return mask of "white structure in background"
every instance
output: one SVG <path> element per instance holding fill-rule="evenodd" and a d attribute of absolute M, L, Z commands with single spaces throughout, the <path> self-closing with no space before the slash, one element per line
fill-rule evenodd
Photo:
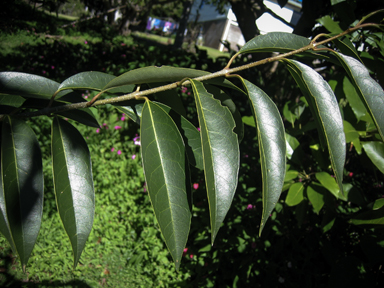
<path fill-rule="evenodd" d="M 231 49 L 237 50 L 237 46 L 243 46 L 245 41 L 239 28 L 236 17 L 229 5 L 225 14 L 219 14 L 216 10 L 215 6 L 206 4 L 200 0 L 195 0 L 190 15 L 189 22 L 195 22 L 197 16 L 199 15 L 197 23 L 201 25 L 204 45 L 224 51 L 225 46 L 220 42 L 227 41 L 231 44 Z M 282 8 L 278 5 L 277 0 L 264 0 L 264 4 L 275 13 L 287 21 L 295 25 L 301 16 L 300 9 L 301 11 L 301 0 L 289 0 L 286 6 Z M 268 13 L 265 13 L 255 21 L 261 33 L 264 34 L 275 31 L 278 31 L 291 33 L 293 29 Z"/>

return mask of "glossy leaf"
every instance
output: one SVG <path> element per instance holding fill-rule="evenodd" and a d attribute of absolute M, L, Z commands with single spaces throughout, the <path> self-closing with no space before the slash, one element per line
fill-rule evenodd
<path fill-rule="evenodd" d="M 212 74 L 206 71 L 192 69 L 186 68 L 182 68 L 167 66 L 156 67 L 154 66 L 150 66 L 148 67 L 140 68 L 125 73 L 117 77 L 108 83 L 102 90 L 107 90 L 125 85 L 135 84 L 137 85 L 146 83 L 167 82 L 167 83 L 174 82 L 182 80 L 186 78 L 194 78 L 202 76 Z M 214 78 L 215 79 L 206 80 L 205 83 L 231 88 L 237 90 L 241 90 L 234 85 L 229 81 L 222 77 Z"/>
<path fill-rule="evenodd" d="M 20 72 L 0 72 L 0 93 L 16 95 L 29 98 L 50 99 L 58 88 L 60 84 L 54 81 L 44 77 Z M 58 93 L 57 99 L 58 98 L 66 94 L 68 92 Z"/>
<path fill-rule="evenodd" d="M 236 190 L 238 179 L 240 153 L 237 135 L 233 131 L 235 124 L 232 115 L 227 107 L 222 106 L 220 101 L 215 99 L 212 95 L 207 92 L 202 83 L 194 80 L 190 80 L 195 98 L 200 128 L 206 186 L 208 196 L 211 226 L 211 243 L 213 243 L 219 229 L 231 205 Z"/>
<path fill-rule="evenodd" d="M 370 141 L 368 142 L 362 142 L 362 146 L 364 150 L 375 166 L 384 174 L 384 142 Z"/>
<path fill-rule="evenodd" d="M 309 185 L 306 190 L 308 199 L 312 205 L 315 211 L 315 213 L 319 214 L 320 211 L 324 205 L 325 202 L 324 199 L 325 196 L 321 189 L 319 189 L 319 185 L 316 185 L 316 183 L 312 183 L 314 184 Z"/>
<path fill-rule="evenodd" d="M 41 151 L 36 137 L 31 128 L 22 120 L 15 118 L 6 117 L 3 122 L 2 131 L 1 156 L 1 173 L 3 188 L 5 207 L 12 241 L 11 246 L 15 248 L 20 258 L 21 265 L 24 271 L 32 251 L 39 232 L 42 219 L 43 203 L 43 190 L 44 186 L 43 182 L 42 163 Z"/>
<path fill-rule="evenodd" d="M 95 207 L 95 197 L 93 184 L 90 154 L 87 145 L 82 136 L 76 128 L 69 123 L 55 116 L 52 126 L 52 160 L 55 196 L 60 217 L 71 243 L 74 257 L 74 267 L 76 267 L 88 237 L 91 231 L 93 223 Z"/>
<path fill-rule="evenodd" d="M 343 122 L 336 98 L 330 86 L 318 73 L 308 66 L 297 61 L 293 60 L 286 60 L 296 71 L 299 74 L 300 78 L 299 80 L 296 76 L 295 80 L 299 81 L 299 85 L 307 99 L 312 111 L 317 115 L 319 130 L 324 134 L 330 156 L 331 163 L 340 191 L 342 191 L 343 170 L 346 156 L 346 147 Z"/>
<path fill-rule="evenodd" d="M 304 187 L 302 183 L 300 182 L 296 182 L 298 183 L 295 183 L 290 187 L 286 198 L 285 201 L 288 206 L 295 206 L 299 204 L 300 202 L 304 200 L 304 194 L 303 196 L 304 188 Z"/>
<path fill-rule="evenodd" d="M 346 142 L 348 143 L 352 142 L 359 138 L 359 134 L 355 129 L 349 122 L 344 120 L 343 122 L 344 126 L 344 134 L 345 132 Z"/>
<path fill-rule="evenodd" d="M 295 149 L 300 145 L 300 144 L 296 138 L 292 136 L 287 133 L 285 133 L 286 139 L 286 150 L 287 158 L 290 159 L 291 159 Z"/>
<path fill-rule="evenodd" d="M 289 182 L 289 181 L 294 179 L 298 177 L 299 174 L 298 171 L 294 170 L 288 170 L 285 175 L 284 182 Z"/>
<path fill-rule="evenodd" d="M 57 90 L 77 89 L 88 90 L 94 90 L 101 91 L 105 85 L 106 85 L 112 80 L 117 77 L 112 75 L 100 72 L 94 71 L 88 71 L 86 72 L 82 72 L 74 75 L 68 78 L 61 83 Z"/>
<path fill-rule="evenodd" d="M 286 168 L 286 146 L 285 131 L 279 111 L 273 101 L 259 88 L 245 79 L 241 79 L 250 99 L 252 112 L 254 116 L 257 129 L 257 134 L 258 138 L 261 163 L 263 186 L 262 190 L 263 212 L 259 234 L 261 234 L 266 222 L 275 206 L 281 194 L 285 176 Z"/>
<path fill-rule="evenodd" d="M 384 93 L 383 89 L 374 79 L 370 77 L 368 69 L 359 61 L 349 56 L 344 55 L 340 53 L 336 53 L 336 55 L 349 76 L 352 82 L 355 87 L 358 94 L 368 110 L 381 136 L 382 140 L 384 140 Z"/>
<path fill-rule="evenodd" d="M 150 101 L 146 101 L 143 107 L 141 125 L 141 143 L 144 172 L 150 198 L 160 229 L 166 244 L 174 260 L 177 271 L 178 270 L 189 233 L 191 217 L 191 206 L 189 195 L 190 186 L 188 183 L 185 156 L 185 150 L 183 140 L 175 124 L 170 116 L 158 105 Z"/>

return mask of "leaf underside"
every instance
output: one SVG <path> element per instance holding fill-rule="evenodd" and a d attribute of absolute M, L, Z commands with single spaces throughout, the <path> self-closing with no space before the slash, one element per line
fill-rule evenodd
<path fill-rule="evenodd" d="M 185 147 L 181 136 L 176 125 L 168 114 L 158 105 L 148 100 L 143 106 L 141 124 L 141 146 L 144 172 L 150 198 L 162 234 L 166 244 L 174 260 L 177 271 L 178 270 L 189 233 L 191 217 L 191 203 L 188 195 L 190 195 L 190 186 L 189 179 L 186 175 Z"/>
<path fill-rule="evenodd" d="M 52 126 L 52 158 L 54 182 L 54 187 L 57 205 L 61 220 L 63 224 L 72 246 L 74 258 L 74 267 L 76 267 L 88 237 L 91 231 L 93 223 L 95 207 L 95 195 L 94 193 L 90 155 L 87 145 L 78 130 L 65 120 L 55 117 Z"/>
<path fill-rule="evenodd" d="M 231 205 L 234 196 L 238 181 L 239 161 L 239 148 L 237 135 L 233 131 L 235 124 L 232 115 L 227 107 L 222 106 L 219 100 L 214 99 L 212 95 L 208 93 L 202 83 L 194 80 L 190 80 L 194 94 L 200 128 L 203 157 L 204 169 L 210 213 L 211 229 L 211 240 L 212 244 L 223 221 Z"/>

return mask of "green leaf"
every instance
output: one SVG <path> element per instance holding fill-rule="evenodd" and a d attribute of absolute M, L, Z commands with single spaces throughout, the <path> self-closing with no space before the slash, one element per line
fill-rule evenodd
<path fill-rule="evenodd" d="M 281 194 L 285 176 L 286 168 L 286 146 L 285 131 L 279 111 L 273 101 L 259 88 L 245 79 L 241 79 L 251 101 L 251 108 L 256 123 L 262 172 L 263 186 L 262 190 L 263 206 L 263 211 L 259 235 L 265 226 L 265 225 Z"/>
<path fill-rule="evenodd" d="M 293 60 L 286 60 L 297 73 L 296 76 L 299 75 L 301 79 L 295 78 L 307 99 L 311 109 L 315 114 L 318 121 L 318 129 L 320 129 L 320 133 L 323 133 L 328 147 L 331 163 L 340 191 L 342 191 L 343 170 L 346 156 L 346 147 L 343 122 L 338 104 L 335 96 L 330 86 L 318 73 L 308 66 L 297 61 Z"/>
<path fill-rule="evenodd" d="M 153 98 L 158 102 L 160 102 L 170 107 L 176 112 L 184 117 L 187 117 L 185 108 L 181 99 L 176 89 L 171 89 L 173 90 L 161 91 L 154 94 L 153 93 Z M 163 82 L 164 83 L 150 83 L 148 84 L 149 88 L 154 88 L 168 84 Z"/>
<path fill-rule="evenodd" d="M 237 107 L 233 101 L 230 96 L 229 96 L 222 90 L 216 87 L 211 85 L 205 84 L 205 88 L 206 88 L 208 93 L 213 94 L 214 98 L 220 100 L 220 101 L 222 105 L 228 107 L 229 111 L 231 112 L 236 125 L 234 129 L 234 131 L 238 136 L 239 143 L 240 142 L 241 142 L 244 136 L 244 123 L 243 123 L 241 115 Z"/>
<path fill-rule="evenodd" d="M 375 166 L 383 173 L 384 173 L 384 143 L 375 141 L 370 141 L 368 142 L 362 142 L 362 146 L 364 150 Z"/>
<path fill-rule="evenodd" d="M 137 85 L 147 83 L 166 82 L 168 83 L 173 82 L 180 81 L 186 78 L 194 78 L 211 74 L 210 72 L 193 69 L 173 67 L 169 66 L 162 66 L 160 67 L 151 66 L 147 67 L 141 68 L 129 71 L 117 77 L 108 83 L 102 90 L 107 90 L 125 85 L 135 84 Z M 231 88 L 243 92 L 238 87 L 223 77 L 213 78 L 215 79 L 206 80 L 205 83 Z"/>
<path fill-rule="evenodd" d="M 5 199 L 3 187 L 2 173 L 0 171 L 0 232 L 7 240 L 10 245 L 14 253 L 17 253 L 12 237 L 7 216 Z"/>
<path fill-rule="evenodd" d="M 316 20 L 318 22 L 324 26 L 328 31 L 335 34 L 339 34 L 343 32 L 343 29 L 340 28 L 339 24 L 340 23 L 335 21 L 328 15 L 325 16 Z"/>
<path fill-rule="evenodd" d="M 290 159 L 291 159 L 295 149 L 300 145 L 300 144 L 296 138 L 292 136 L 287 133 L 285 133 L 286 141 L 286 148 L 287 158 Z"/>
<path fill-rule="evenodd" d="M 264 35 L 257 36 L 246 43 L 239 51 L 239 53 L 269 52 L 283 52 L 283 53 L 299 49 L 310 44 L 310 40 L 308 38 L 289 33 L 283 32 L 271 32 Z"/>
<path fill-rule="evenodd" d="M 285 200 L 286 204 L 290 206 L 295 206 L 299 204 L 303 199 L 304 201 L 303 191 L 304 193 L 304 187 L 302 183 L 300 182 L 296 182 L 298 183 L 294 183 L 289 189 L 287 196 Z"/>
<path fill-rule="evenodd" d="M 210 212 L 211 230 L 211 243 L 213 243 L 219 229 L 231 205 L 235 193 L 238 180 L 239 164 L 240 155 L 237 135 L 233 131 L 235 124 L 232 115 L 227 107 L 222 106 L 220 101 L 213 98 L 213 96 L 207 92 L 202 83 L 194 80 L 190 80 L 192 86 L 196 104 L 200 128 L 204 165 L 204 169 Z"/>
<path fill-rule="evenodd" d="M 347 1 L 345 0 L 331 0 L 331 5 L 335 5 L 342 2 Z"/>
<path fill-rule="evenodd" d="M 175 124 L 170 116 L 158 105 L 150 101 L 146 101 L 142 110 L 141 133 L 141 143 L 144 172 L 149 194 L 154 211 L 166 244 L 174 260 L 177 271 L 178 270 L 190 229 L 191 213 L 189 194 L 190 187 L 187 183 L 185 151 L 183 140 Z"/>
<path fill-rule="evenodd" d="M 299 173 L 297 172 L 299 171 L 292 170 L 288 170 L 285 175 L 284 182 L 289 182 L 289 181 L 294 179 L 297 178 Z"/>
<path fill-rule="evenodd" d="M 256 127 L 255 123 L 254 118 L 253 116 L 243 116 L 242 119 L 242 121 L 245 122 L 243 123 L 252 127 Z"/>
<path fill-rule="evenodd" d="M 379 207 L 381 208 L 375 209 L 374 209 L 360 213 L 354 216 L 350 220 L 352 224 L 356 225 L 360 225 L 367 226 L 367 228 L 382 227 L 383 227 L 384 223 L 384 206 Z"/>
<path fill-rule="evenodd" d="M 339 39 L 334 39 L 333 41 L 336 46 L 340 51 L 342 53 L 345 55 L 347 55 L 357 59 L 358 60 L 362 62 L 360 58 L 360 56 L 355 47 L 347 36 L 342 39 L 338 38 Z"/>
<path fill-rule="evenodd" d="M 76 267 L 88 237 L 91 231 L 93 223 L 95 207 L 95 196 L 93 184 L 90 154 L 87 145 L 79 131 L 69 123 L 55 116 L 52 126 L 52 160 L 55 196 L 60 217 L 71 243 L 74 257 L 74 267 Z"/>
<path fill-rule="evenodd" d="M 83 108 L 81 109 L 64 111 L 64 112 L 57 113 L 57 114 L 67 118 L 71 119 L 88 126 L 98 128 L 100 127 L 100 125 L 92 112 L 89 108 Z"/>
<path fill-rule="evenodd" d="M 359 134 L 355 129 L 349 122 L 344 120 L 343 123 L 344 127 L 344 131 L 346 139 L 346 143 L 349 143 L 355 141 L 356 137 L 357 139 L 359 138 Z"/>
<path fill-rule="evenodd" d="M 74 75 L 68 78 L 61 83 L 57 90 L 61 91 L 62 90 L 73 89 L 73 90 L 77 89 L 86 90 L 94 90 L 101 91 L 105 85 L 117 77 L 112 75 L 100 72 L 94 71 L 89 71 L 87 72 L 82 72 Z"/>
<path fill-rule="evenodd" d="M 346 71 L 356 89 L 356 91 L 365 105 L 371 116 L 381 136 L 382 140 L 384 140 L 384 113 L 381 112 L 384 110 L 384 92 L 382 88 L 374 79 L 370 77 L 369 72 L 362 63 L 355 59 L 351 57 L 344 55 L 340 53 L 335 53 L 335 54 Z"/>
<path fill-rule="evenodd" d="M 20 96 L 8 94 L 0 94 L 0 105 L 5 105 L 14 107 L 18 108 L 19 107 L 25 102 L 25 98 L 24 98 Z"/>
<path fill-rule="evenodd" d="M 329 191 L 338 199 L 342 197 L 340 193 L 340 189 L 337 183 L 336 182 L 335 178 L 332 177 L 329 173 L 325 172 L 317 172 L 315 175 L 317 180 Z"/>
<path fill-rule="evenodd" d="M 308 186 L 306 192 L 307 192 L 307 196 L 312 205 L 314 209 L 316 214 L 319 214 L 320 211 L 324 205 L 324 198 L 325 196 L 322 190 L 323 189 L 319 189 L 319 185 L 315 185 L 317 184 L 315 183 Z"/>
<path fill-rule="evenodd" d="M 201 170 L 205 169 L 204 168 L 202 152 L 200 133 L 194 125 L 185 118 L 171 109 L 170 107 L 161 103 L 151 102 L 155 103 L 167 113 L 169 114 L 179 130 L 183 139 L 185 146 L 186 154 L 188 158 L 189 163 L 193 166 Z"/>
<path fill-rule="evenodd" d="M 131 119 L 135 122 L 140 125 L 141 116 L 143 107 L 143 102 L 138 100 L 130 100 L 129 102 L 130 106 L 126 105 L 129 103 L 118 103 L 114 105 L 113 106 L 121 112 L 124 113 Z M 120 104 L 123 105 L 125 106 L 120 106 Z"/>
<path fill-rule="evenodd" d="M 1 160 L 1 173 L 3 188 L 5 207 L 11 236 L 13 243 L 11 246 L 15 248 L 20 258 L 20 261 L 24 271 L 38 235 L 42 219 L 43 203 L 43 193 L 44 187 L 43 180 L 41 151 L 36 137 L 31 128 L 23 120 L 6 117 L 3 122 L 2 127 Z"/>
<path fill-rule="evenodd" d="M 355 88 L 350 81 L 348 77 L 344 77 L 343 82 L 343 91 L 348 101 L 350 106 L 356 117 L 358 121 L 362 119 L 362 117 L 366 114 L 367 110 L 364 105 L 364 104 L 360 99 L 359 94 L 357 93 Z"/>
<path fill-rule="evenodd" d="M 31 74 L 24 73 L 20 72 L 0 72 L 0 93 L 16 95 L 29 98 L 50 99 L 58 88 L 60 84 L 47 78 Z M 66 94 L 68 92 L 63 92 L 58 94 L 57 98 L 58 98 Z"/>

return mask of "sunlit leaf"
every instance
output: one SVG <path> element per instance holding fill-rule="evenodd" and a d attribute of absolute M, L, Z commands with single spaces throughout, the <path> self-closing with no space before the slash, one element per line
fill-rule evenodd
<path fill-rule="evenodd" d="M 22 120 L 15 118 L 6 117 L 3 122 L 2 127 L 1 160 L 1 173 L 3 188 L 5 207 L 11 236 L 13 243 L 11 246 L 15 248 L 20 258 L 21 265 L 24 271 L 32 251 L 39 232 L 42 218 L 43 204 L 43 190 L 44 186 L 43 182 L 42 163 L 41 151 L 36 137 L 31 128 Z"/>
<path fill-rule="evenodd" d="M 307 191 L 307 196 L 315 211 L 315 213 L 319 214 L 320 211 L 324 205 L 325 201 L 324 200 L 325 195 L 324 197 L 323 189 L 321 189 L 321 186 L 315 183 L 312 184 L 307 187 L 306 193 Z"/>
<path fill-rule="evenodd" d="M 290 187 L 286 198 L 285 201 L 288 206 L 295 206 L 299 204 L 300 202 L 304 200 L 303 191 L 304 193 L 304 187 L 302 183 L 300 182 L 296 182 L 298 183 L 295 183 Z"/>
<path fill-rule="evenodd" d="M 204 165 L 204 169 L 210 212 L 211 230 L 211 243 L 213 243 L 219 229 L 231 205 L 238 181 L 239 161 L 239 148 L 237 135 L 233 131 L 235 124 L 232 115 L 227 107 L 222 106 L 219 100 L 214 99 L 213 95 L 209 94 L 204 87 L 204 85 L 198 81 L 190 80 L 192 85 L 194 95 L 198 114 L 200 128 Z"/>
<path fill-rule="evenodd" d="M 344 131 L 346 139 L 346 142 L 349 143 L 355 141 L 356 138 L 359 138 L 359 134 L 355 129 L 349 122 L 344 120 L 343 122 L 344 126 Z"/>
<path fill-rule="evenodd" d="M 190 186 L 186 172 L 185 150 L 182 138 L 177 127 L 170 116 L 158 105 L 150 101 L 146 101 L 142 110 L 141 131 L 141 143 L 144 172 L 149 194 L 154 211 L 166 244 L 174 260 L 177 271 L 178 270 L 189 233 L 191 219 Z"/>
<path fill-rule="evenodd" d="M 381 136 L 382 140 L 384 140 L 384 93 L 383 89 L 374 79 L 370 77 L 369 72 L 362 63 L 355 59 L 349 56 L 344 55 L 340 53 L 335 53 L 343 67 L 344 67 L 347 73 L 351 77 L 352 83 L 355 87 L 358 94 L 368 110 Z"/>
<path fill-rule="evenodd" d="M 340 188 L 337 183 L 335 179 L 329 173 L 325 172 L 317 172 L 315 175 L 317 180 L 329 191 L 337 198 L 344 198 L 340 193 Z"/>
<path fill-rule="evenodd" d="M 299 85 L 307 99 L 312 112 L 317 115 L 316 119 L 319 121 L 318 126 L 319 132 L 324 134 L 330 156 L 331 163 L 340 191 L 342 191 L 343 170 L 346 156 L 346 147 L 343 122 L 337 100 L 330 86 L 318 73 L 308 66 L 297 61 L 293 60 L 286 60 L 292 69 L 296 70 L 296 78 L 290 69 L 290 71 Z M 297 77 L 298 74 L 300 78 Z"/>
<path fill-rule="evenodd" d="M 294 179 L 297 178 L 299 173 L 297 172 L 299 171 L 292 170 L 288 170 L 285 175 L 284 182 L 289 182 L 289 181 Z"/>
<path fill-rule="evenodd" d="M 254 116 L 257 129 L 262 172 L 263 186 L 262 190 L 263 206 L 263 211 L 259 234 L 261 233 L 265 225 L 281 194 L 285 176 L 286 168 L 286 146 L 285 131 L 279 111 L 273 101 L 259 88 L 245 79 L 241 79 L 250 99 L 252 112 Z"/>
<path fill-rule="evenodd" d="M 375 166 L 383 173 L 384 173 L 384 144 L 383 142 L 373 141 L 370 141 L 366 142 L 362 142 L 362 146 L 364 150 Z"/>
<path fill-rule="evenodd" d="M 24 97 L 36 98 L 45 99 L 50 99 L 55 92 L 58 88 L 60 84 L 54 81 L 44 77 L 20 72 L 0 72 L 0 93 L 16 95 Z M 66 94 L 68 92 L 63 92 L 58 94 L 57 98 L 58 98 Z"/>
<path fill-rule="evenodd" d="M 340 28 L 339 24 L 340 23 L 335 21 L 328 15 L 326 15 L 321 18 L 317 19 L 317 23 L 318 22 L 324 26 L 329 32 L 336 34 L 342 33 L 343 31 L 344 30 Z"/>
<path fill-rule="evenodd" d="M 76 267 L 88 237 L 91 231 L 93 223 L 95 207 L 95 197 L 93 184 L 90 154 L 87 145 L 79 131 L 69 123 L 55 116 L 52 126 L 52 160 L 54 184 L 54 188 L 58 210 L 66 232 L 70 240 L 72 247 L 74 259 L 74 267 Z"/>

